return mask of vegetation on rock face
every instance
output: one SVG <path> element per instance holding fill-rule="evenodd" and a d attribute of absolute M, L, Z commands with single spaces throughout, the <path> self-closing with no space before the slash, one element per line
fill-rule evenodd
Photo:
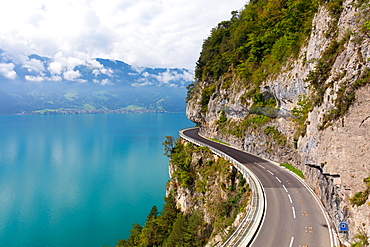
<path fill-rule="evenodd" d="M 219 129 L 220 128 L 224 128 L 227 122 L 227 118 L 226 114 L 224 110 L 221 110 L 219 120 L 216 121 L 216 123 Z"/>
<path fill-rule="evenodd" d="M 243 103 L 252 105 L 249 113 L 265 115 L 269 117 L 278 117 L 278 110 L 273 107 L 277 104 L 274 98 L 261 98 L 260 86 L 263 81 L 281 71 L 282 67 L 292 58 L 297 58 L 300 49 L 309 36 L 313 17 L 317 11 L 319 5 L 325 6 L 331 17 L 328 23 L 329 27 L 326 36 L 332 40 L 316 64 L 314 69 L 310 71 L 306 81 L 310 83 L 311 92 L 300 102 L 306 105 L 298 105 L 294 110 L 306 112 L 294 112 L 301 115 L 293 119 L 297 124 L 297 132 L 294 139 L 298 140 L 299 136 L 304 136 L 308 113 L 316 106 L 320 106 L 323 102 L 325 93 L 329 88 L 333 88 L 334 82 L 339 80 L 345 76 L 345 71 L 340 75 L 335 75 L 329 81 L 334 63 L 354 34 L 349 32 L 338 39 L 338 21 L 343 9 L 343 0 L 331 0 L 327 1 L 313 0 L 301 0 L 297 1 L 289 0 L 277 1 L 271 0 L 252 1 L 240 11 L 234 11 L 230 20 L 219 23 L 211 32 L 210 36 L 204 41 L 201 53 L 195 69 L 195 81 L 188 90 L 187 101 L 191 100 L 195 93 L 200 91 L 201 98 L 200 102 L 201 108 L 200 113 L 206 113 L 208 109 L 208 104 L 213 94 L 220 89 L 229 89 L 232 85 L 243 89 L 245 93 L 240 98 Z M 346 114 L 356 97 L 355 91 L 370 81 L 369 68 L 365 68 L 355 83 L 346 82 L 340 85 L 337 92 L 338 96 L 332 99 L 334 106 L 324 115 L 322 124 L 319 129 L 324 129 L 334 121 Z M 370 22 L 368 18 L 363 21 L 362 28 L 364 34 L 370 33 Z M 218 121 L 219 129 L 223 129 L 228 124 L 225 119 L 223 122 Z M 238 85 L 233 85 L 231 78 L 239 78 Z M 358 0 L 357 5 L 362 6 L 366 1 Z M 264 104 L 263 108 L 258 104 Z"/>
<path fill-rule="evenodd" d="M 230 134 L 237 137 L 243 137 L 243 136 L 248 128 L 251 131 L 255 130 L 262 126 L 270 121 L 270 118 L 264 115 L 258 115 L 250 114 L 245 117 L 242 121 L 236 121 L 232 119 L 228 119 L 223 125 L 218 125 L 218 130 L 220 130 L 222 134 Z"/>
<path fill-rule="evenodd" d="M 365 224 L 363 223 L 361 227 L 359 227 L 358 232 L 354 237 L 357 241 L 351 244 L 351 247 L 364 247 L 369 246 L 370 242 L 369 243 L 369 238 L 366 232 L 365 228 Z"/>
<path fill-rule="evenodd" d="M 334 101 L 334 107 L 331 108 L 328 113 L 324 115 L 323 120 L 321 127 L 322 128 L 329 126 L 331 122 L 338 119 L 343 116 L 348 112 L 350 106 L 352 105 L 356 98 L 356 90 L 370 83 L 370 68 L 366 68 L 362 73 L 362 75 L 351 85 L 348 81 L 342 84 L 339 88 L 337 93 L 337 97 Z"/>
<path fill-rule="evenodd" d="M 294 138 L 294 147 L 297 148 L 297 143 L 300 136 L 304 136 L 306 132 L 308 114 L 312 109 L 312 103 L 306 95 L 300 95 L 298 100 L 297 107 L 292 108 L 292 118 L 293 120 L 296 124 L 296 130 Z"/>
<path fill-rule="evenodd" d="M 370 194 L 370 176 L 366 178 L 365 177 L 363 181 L 366 183 L 366 189 L 357 193 L 351 198 L 350 197 L 350 201 L 352 205 L 353 206 L 360 206 L 364 204 L 367 200 Z"/>
<path fill-rule="evenodd" d="M 174 168 L 171 181 L 173 181 L 174 189 L 171 193 L 176 194 L 178 189 L 185 188 L 197 193 L 196 200 L 200 200 L 201 207 L 211 220 L 207 225 L 209 232 L 209 238 L 222 232 L 233 223 L 238 213 L 244 210 L 248 202 L 250 193 L 249 186 L 241 174 L 236 169 L 232 167 L 231 163 L 222 158 L 216 158 L 208 148 L 204 147 L 197 147 L 190 143 L 185 143 L 178 141 L 173 149 L 170 163 Z M 181 159 L 178 158 L 180 155 Z"/>
<path fill-rule="evenodd" d="M 234 221 L 238 213 L 244 210 L 248 202 L 250 194 L 249 186 L 241 174 L 234 169 L 231 169 L 231 164 L 227 161 L 221 158 L 215 158 L 209 149 L 204 147 L 197 147 L 190 143 L 185 143 L 181 141 L 174 142 L 174 138 L 167 135 L 164 144 L 165 154 L 171 158 L 170 162 L 174 169 L 169 184 L 171 190 L 169 195 L 165 199 L 165 204 L 161 212 L 154 206 L 148 216 L 145 225 L 134 224 L 128 239 L 123 239 L 118 241 L 118 247 L 138 246 L 142 247 L 151 246 L 164 246 L 168 247 L 177 246 L 203 246 L 207 243 L 209 239 L 218 234 L 223 233 L 223 237 L 227 237 L 224 232 Z M 192 209 L 190 213 L 184 213 L 180 211 L 176 205 L 175 197 L 178 190 L 187 189 L 194 194 L 193 200 L 203 205 L 197 209 Z M 205 223 L 204 216 L 205 212 L 209 220 Z"/>
<path fill-rule="evenodd" d="M 249 98 L 259 92 L 258 86 L 270 75 L 279 71 L 289 58 L 298 56 L 299 49 L 310 32 L 312 19 L 317 9 L 319 3 L 315 0 L 285 0 L 281 1 L 270 0 L 254 1 L 246 5 L 244 9 L 239 12 L 234 11 L 230 20 L 219 23 L 217 27 L 213 28 L 209 37 L 204 41 L 201 54 L 197 63 L 195 71 L 195 77 L 196 81 L 194 87 L 196 87 L 198 82 L 203 81 L 208 82 L 203 91 L 207 92 L 202 99 L 202 107 L 207 101 L 209 92 L 214 91 L 215 83 L 220 77 L 226 75 L 229 71 L 236 72 L 239 77 L 246 82 L 246 87 L 250 90 L 244 97 Z M 229 85 L 220 87 L 227 89 L 231 84 L 226 79 L 223 83 Z M 190 99 L 194 91 L 193 89 L 187 99 Z"/>
<path fill-rule="evenodd" d="M 266 126 L 264 130 L 264 133 L 268 136 L 272 137 L 276 142 L 277 145 L 285 145 L 287 141 L 287 138 L 277 129 L 273 126 Z"/>

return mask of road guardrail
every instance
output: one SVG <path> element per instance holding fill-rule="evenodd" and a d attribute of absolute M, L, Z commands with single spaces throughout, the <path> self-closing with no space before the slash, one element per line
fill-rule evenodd
<path fill-rule="evenodd" d="M 246 214 L 241 223 L 228 239 L 223 243 L 222 247 L 235 246 L 248 246 L 253 240 L 256 235 L 261 224 L 264 216 L 266 204 L 265 195 L 262 185 L 259 179 L 245 166 L 235 159 L 221 151 L 213 147 L 185 135 L 183 132 L 193 128 L 187 128 L 179 131 L 180 137 L 196 145 L 201 146 L 205 146 L 209 148 L 212 152 L 221 157 L 222 157 L 231 162 L 236 169 L 243 174 L 244 177 L 248 182 L 252 192 L 252 196 L 250 204 L 248 206 L 248 210 Z"/>

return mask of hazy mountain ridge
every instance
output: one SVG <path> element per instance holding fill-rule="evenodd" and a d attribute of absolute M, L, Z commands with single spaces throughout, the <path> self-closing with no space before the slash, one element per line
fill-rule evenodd
<path fill-rule="evenodd" d="M 36 55 L 20 58 L 12 58 L 4 51 L 0 51 L 0 114 L 39 113 L 51 112 L 58 113 L 124 111 L 163 111 L 178 112 L 185 111 L 185 101 L 186 87 L 191 81 L 193 76 L 191 72 L 185 69 L 152 68 L 136 67 L 120 61 L 97 58 L 87 62 L 73 58 L 49 58 Z"/>

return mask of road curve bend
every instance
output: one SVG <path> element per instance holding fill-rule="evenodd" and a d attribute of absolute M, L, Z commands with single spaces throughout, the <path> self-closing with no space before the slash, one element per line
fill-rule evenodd
<path fill-rule="evenodd" d="M 262 247 L 291 247 L 295 246 L 304 247 L 334 247 L 334 239 L 330 224 L 322 207 L 310 189 L 294 175 L 284 168 L 258 157 L 237 149 L 204 138 L 198 135 L 199 130 L 198 127 L 181 132 L 186 136 L 193 139 L 210 146 L 224 153 L 238 161 L 256 175 L 262 184 L 265 193 L 266 201 L 264 219 L 254 239 L 245 246 Z"/>

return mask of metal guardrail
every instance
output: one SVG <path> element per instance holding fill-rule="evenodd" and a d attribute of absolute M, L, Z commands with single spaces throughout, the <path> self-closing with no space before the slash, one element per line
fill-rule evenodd
<path fill-rule="evenodd" d="M 224 242 L 222 246 L 248 246 L 253 240 L 256 234 L 263 219 L 266 204 L 264 191 L 260 181 L 249 169 L 236 160 L 230 156 L 213 147 L 194 139 L 187 136 L 182 132 L 189 129 L 184 129 L 179 131 L 180 137 L 199 146 L 205 146 L 209 148 L 215 154 L 224 158 L 232 163 L 234 167 L 238 169 L 238 171 L 242 173 L 244 177 L 248 182 L 252 192 L 252 196 L 250 204 L 247 212 L 241 223 L 238 227 L 228 239 Z"/>

